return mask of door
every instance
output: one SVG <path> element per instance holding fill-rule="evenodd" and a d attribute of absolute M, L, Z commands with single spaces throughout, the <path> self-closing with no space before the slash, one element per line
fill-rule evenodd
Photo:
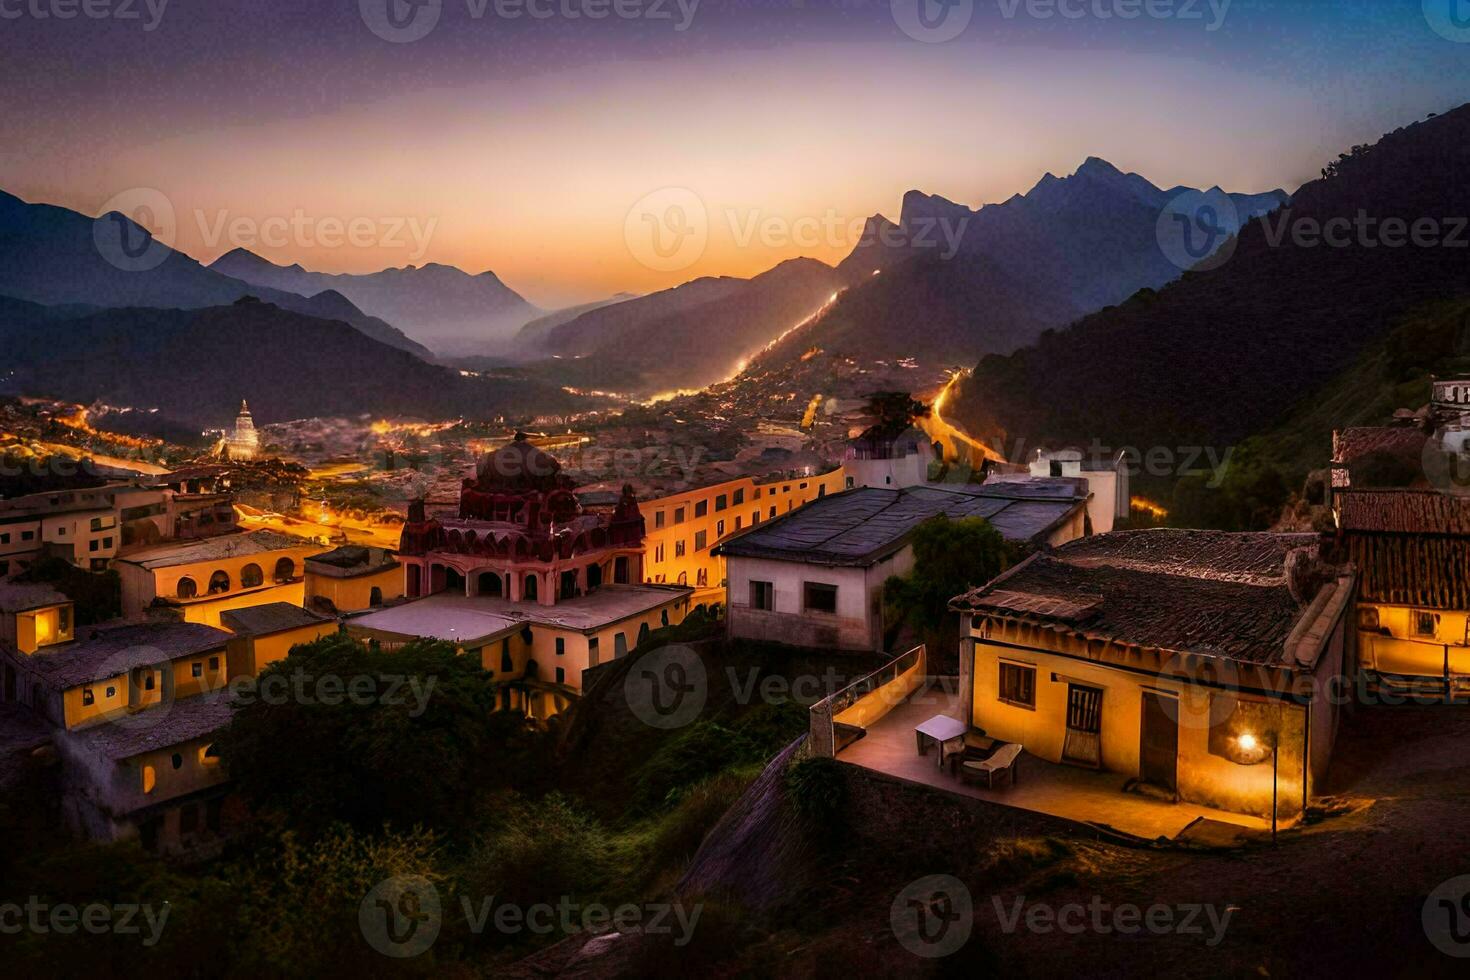
<path fill-rule="evenodd" d="M 1063 761 L 1100 768 L 1100 745 L 1102 689 L 1076 684 L 1069 684 L 1065 740 L 1063 750 Z"/>
<path fill-rule="evenodd" d="M 1140 746 L 1140 780 L 1162 788 L 1172 793 L 1177 793 L 1178 717 L 1177 701 L 1154 692 L 1145 690 L 1142 702 Z"/>

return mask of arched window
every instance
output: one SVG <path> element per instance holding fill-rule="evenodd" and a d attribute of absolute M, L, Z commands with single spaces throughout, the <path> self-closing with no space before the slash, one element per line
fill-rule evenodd
<path fill-rule="evenodd" d="M 381 588 L 375 586 L 370 589 L 370 606 L 376 607 L 382 605 L 383 599 Z"/>
<path fill-rule="evenodd" d="M 479 574 L 477 583 L 479 594 L 483 596 L 498 597 L 502 596 L 502 582 L 500 576 L 492 571 Z"/>
<path fill-rule="evenodd" d="M 176 594 L 178 598 L 186 599 L 195 597 L 197 594 L 197 585 L 192 578 L 184 577 L 177 582 Z"/>
<path fill-rule="evenodd" d="M 274 578 L 276 582 L 287 582 L 295 578 L 295 561 L 288 557 L 283 557 L 276 562 L 274 570 Z"/>
<path fill-rule="evenodd" d="M 538 579 L 536 575 L 532 574 L 527 574 L 523 581 L 523 585 L 522 596 L 524 600 L 530 601 L 534 601 L 538 599 Z"/>
<path fill-rule="evenodd" d="M 241 570 L 240 579 L 242 588 L 253 588 L 261 585 L 263 581 L 263 571 L 259 565 L 252 563 L 247 565 Z"/>
<path fill-rule="evenodd" d="M 208 590 L 208 594 L 216 594 L 230 591 L 231 586 L 231 582 L 229 574 L 221 569 L 212 574 L 209 581 Z"/>

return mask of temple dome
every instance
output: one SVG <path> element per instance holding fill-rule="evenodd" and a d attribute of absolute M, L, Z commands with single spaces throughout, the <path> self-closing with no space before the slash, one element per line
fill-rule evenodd
<path fill-rule="evenodd" d="M 512 442 L 482 457 L 476 469 L 476 484 L 480 490 L 547 490 L 560 487 L 567 481 L 561 475 L 561 465 L 555 458 L 531 444 L 524 432 L 518 432 Z"/>

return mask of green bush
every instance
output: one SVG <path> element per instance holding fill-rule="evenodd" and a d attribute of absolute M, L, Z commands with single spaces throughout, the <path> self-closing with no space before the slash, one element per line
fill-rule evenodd
<path fill-rule="evenodd" d="M 812 757 L 795 761 L 785 772 L 785 784 L 788 798 L 797 812 L 810 820 L 824 824 L 833 822 L 842 814 L 847 792 L 846 781 L 838 763 L 830 758 Z"/>

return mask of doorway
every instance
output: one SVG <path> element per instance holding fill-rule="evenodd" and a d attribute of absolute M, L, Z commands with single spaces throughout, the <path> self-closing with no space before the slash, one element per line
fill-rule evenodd
<path fill-rule="evenodd" d="M 1177 795 L 1178 728 L 1178 700 L 1152 691 L 1144 691 L 1142 697 L 1139 780 Z"/>
<path fill-rule="evenodd" d="M 1099 688 L 1069 683 L 1065 740 L 1063 750 L 1063 761 L 1093 768 L 1101 768 L 1100 751 L 1101 711 L 1103 691 Z"/>

